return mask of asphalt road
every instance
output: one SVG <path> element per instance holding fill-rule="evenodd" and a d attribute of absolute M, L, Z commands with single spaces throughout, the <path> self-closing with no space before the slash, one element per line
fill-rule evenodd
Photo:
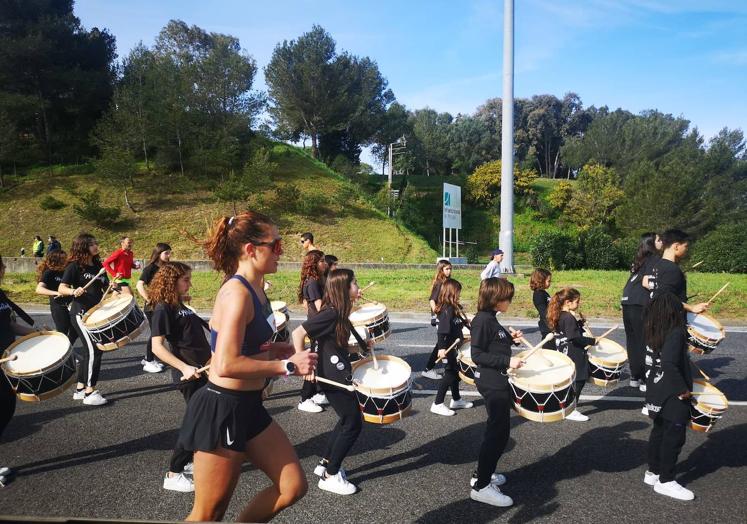
<path fill-rule="evenodd" d="M 725 415 L 708 435 L 690 431 L 678 465 L 679 481 L 697 493 L 695 502 L 678 502 L 658 495 L 642 482 L 650 420 L 640 414 L 642 394 L 624 385 L 607 389 L 587 385 L 579 409 L 592 418 L 586 423 L 566 421 L 550 424 L 532 422 L 513 414 L 511 440 L 498 468 L 509 477 L 504 491 L 516 501 L 512 508 L 497 508 L 470 501 L 468 481 L 475 464 L 486 410 L 473 387 L 462 388 L 477 406 L 447 418 L 428 413 L 437 382 L 417 376 L 412 415 L 389 426 L 367 425 L 344 464 L 350 480 L 360 488 L 356 496 L 342 497 L 319 491 L 311 473 L 336 418 L 331 409 L 317 415 L 297 411 L 299 379 L 280 380 L 266 406 L 294 444 L 312 485 L 306 498 L 277 517 L 276 522 L 496 522 L 500 521 L 655 522 L 744 521 L 747 510 L 743 487 L 747 486 L 747 380 L 747 332 L 731 332 L 712 355 L 693 358 L 733 403 Z M 89 407 L 72 400 L 72 390 L 39 404 L 21 403 L 0 444 L 0 462 L 17 468 L 20 476 L 0 492 L 0 515 L 178 520 L 188 515 L 193 495 L 164 491 L 161 485 L 184 410 L 182 396 L 170 386 L 170 373 L 145 374 L 140 367 L 144 344 L 138 342 L 104 356 L 99 388 L 111 402 L 105 407 Z M 429 324 L 393 323 L 393 335 L 380 345 L 381 351 L 403 357 L 419 373 L 436 336 Z M 263 474 L 247 463 L 225 519 L 230 520 L 267 482 Z M 531 341 L 538 341 L 540 335 L 530 327 L 523 328 Z M 619 329 L 611 336 L 622 343 L 624 335 Z"/>

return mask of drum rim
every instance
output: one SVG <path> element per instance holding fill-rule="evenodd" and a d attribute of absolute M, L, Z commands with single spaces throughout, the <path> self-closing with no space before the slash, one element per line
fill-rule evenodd
<path fill-rule="evenodd" d="M 412 399 L 409 405 L 402 410 L 392 414 L 386 415 L 381 415 L 381 416 L 369 414 L 365 412 L 361 411 L 364 421 L 371 423 L 383 425 L 393 423 L 403 418 L 409 414 L 412 408 Z"/>
<path fill-rule="evenodd" d="M 470 385 L 474 385 L 476 384 L 474 379 L 466 375 L 460 370 L 458 372 L 458 376 L 459 376 L 461 380 Z"/>
<path fill-rule="evenodd" d="M 547 393 L 570 387 L 575 381 L 576 374 L 575 365 L 572 359 L 566 355 L 555 350 L 539 349 L 539 353 L 546 352 L 552 352 L 558 356 L 562 356 L 561 360 L 568 360 L 564 365 L 568 366 L 572 369 L 572 373 L 570 377 L 559 383 L 545 386 L 544 385 L 540 388 L 535 385 L 532 385 L 533 389 L 526 388 L 524 382 L 517 383 L 515 375 L 508 375 L 508 382 L 524 391 L 535 393 Z M 530 350 L 525 350 L 516 355 L 516 356 L 520 358 Z"/>
<path fill-rule="evenodd" d="M 82 318 L 82 322 L 85 328 L 91 330 L 107 327 L 114 323 L 119 318 L 126 317 L 137 304 L 133 296 L 131 296 L 131 299 L 127 309 L 108 316 L 107 318 L 97 322 L 88 324 L 87 320 L 95 311 L 99 309 L 108 301 L 115 299 L 120 299 L 124 297 L 120 296 L 113 295 L 115 296 L 105 298 L 87 311 Z"/>
<path fill-rule="evenodd" d="M 696 383 L 705 385 L 704 390 L 708 391 L 708 395 L 720 396 L 724 402 L 723 408 L 719 406 L 715 406 L 711 408 L 712 412 L 715 411 L 721 413 L 725 412 L 728 408 L 729 404 L 728 399 L 724 393 L 718 388 L 710 382 L 703 379 L 693 379 L 693 388 Z M 695 406 L 701 405 L 697 397 L 695 398 L 696 402 L 693 405 L 697 410 L 703 412 Z M 707 406 L 713 406 L 708 404 L 703 403 L 702 405 Z"/>
<path fill-rule="evenodd" d="M 70 358 L 73 348 L 69 341 L 68 337 L 62 333 L 54 330 L 44 330 L 36 332 L 17 338 L 3 353 L 1 357 L 6 358 L 10 355 L 11 350 L 25 341 L 39 336 L 48 335 L 61 337 L 67 341 L 68 349 L 61 360 L 54 364 L 31 372 L 23 372 L 19 373 L 11 371 L 5 366 L 11 362 L 5 362 L 0 365 L 4 373 L 13 377 L 30 377 L 39 375 L 58 368 L 63 363 Z"/>
<path fill-rule="evenodd" d="M 146 323 L 146 319 L 144 319 L 137 328 L 125 336 L 120 338 L 115 341 L 102 344 L 96 342 L 96 346 L 102 351 L 112 351 L 119 349 L 123 347 L 129 343 L 134 341 L 144 331 Z"/>
<path fill-rule="evenodd" d="M 61 394 L 68 389 L 75 383 L 77 382 L 77 374 L 73 373 L 66 381 L 55 388 L 40 395 L 34 395 L 27 393 L 15 393 L 18 399 L 25 402 L 39 402 L 53 398 Z"/>
<path fill-rule="evenodd" d="M 366 302 L 355 309 L 350 313 L 349 318 L 350 321 L 353 326 L 365 326 L 375 322 L 386 317 L 388 318 L 388 308 L 383 304 L 379 302 Z M 362 320 L 358 321 L 354 321 L 350 319 L 350 315 L 358 311 L 368 304 L 373 304 L 378 305 L 384 308 L 384 311 L 381 313 L 372 317 L 368 317 L 365 321 Z"/>
<path fill-rule="evenodd" d="M 620 350 L 618 354 L 623 357 L 622 360 L 607 360 L 609 359 L 591 355 L 592 351 L 600 345 L 596 344 L 588 347 L 591 348 L 587 351 L 588 359 L 597 362 L 603 363 L 604 366 L 608 364 L 616 366 L 622 366 L 628 361 L 626 348 L 619 343 L 611 339 L 605 337 L 599 340 L 606 340 L 611 342 L 618 346 Z"/>
<path fill-rule="evenodd" d="M 410 377 L 412 372 L 411 368 L 404 359 L 391 355 L 377 355 L 376 359 L 401 363 L 411 369 L 405 382 L 396 386 L 386 387 L 370 387 L 358 382 L 355 383 L 355 389 L 361 393 L 369 397 L 386 398 L 399 395 L 406 390 L 411 389 L 411 381 Z M 361 359 L 351 364 L 352 376 L 356 369 L 367 363 L 373 363 L 373 357 L 369 357 Z"/>
<path fill-rule="evenodd" d="M 696 316 L 702 316 L 708 319 L 713 322 L 716 328 L 720 331 L 721 337 L 716 339 L 701 335 L 689 324 L 687 324 L 687 332 L 695 338 L 699 340 L 707 342 L 712 341 L 717 344 L 721 341 L 726 338 L 725 330 L 722 324 L 714 317 L 706 313 L 693 314 Z"/>
<path fill-rule="evenodd" d="M 520 405 L 515 402 L 513 404 L 515 411 L 524 418 L 534 422 L 547 423 L 562 421 L 575 410 L 577 402 L 575 398 L 569 406 L 560 410 L 549 412 L 537 412 L 529 410 Z"/>

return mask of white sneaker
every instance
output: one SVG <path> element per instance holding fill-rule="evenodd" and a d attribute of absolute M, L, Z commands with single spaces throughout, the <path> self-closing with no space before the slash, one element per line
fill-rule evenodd
<path fill-rule="evenodd" d="M 143 369 L 145 372 L 152 373 L 159 373 L 163 371 L 163 367 L 158 363 L 155 361 L 150 361 L 152 362 L 147 362 L 143 365 Z"/>
<path fill-rule="evenodd" d="M 328 405 L 329 403 L 328 399 L 324 393 L 318 393 L 313 396 L 311 400 L 316 404 L 319 406 Z"/>
<path fill-rule="evenodd" d="M 505 484 L 507 480 L 503 474 L 493 473 L 490 480 L 490 484 L 497 487 Z M 470 480 L 470 486 L 473 488 L 477 481 L 477 476 L 473 475 Z"/>
<path fill-rule="evenodd" d="M 629 387 L 639 388 L 641 383 L 640 382 L 639 380 L 635 379 L 630 379 L 629 385 L 631 386 Z"/>
<path fill-rule="evenodd" d="M 456 400 L 452 399 L 449 406 L 452 410 L 455 409 L 468 409 L 473 407 L 473 403 L 469 401 L 466 401 L 462 399 Z"/>
<path fill-rule="evenodd" d="M 567 416 L 566 417 L 567 420 L 575 421 L 584 422 L 589 420 L 589 417 L 583 414 L 576 410 L 575 409 L 572 413 Z"/>
<path fill-rule="evenodd" d="M 323 408 L 315 403 L 312 399 L 308 399 L 302 402 L 299 402 L 298 407 L 299 410 L 311 413 L 318 413 L 323 411 Z"/>
<path fill-rule="evenodd" d="M 649 415 L 649 411 L 647 407 L 645 405 L 641 410 L 641 414 L 648 416 Z"/>
<path fill-rule="evenodd" d="M 435 414 L 446 416 L 453 416 L 456 412 L 446 407 L 444 403 L 437 404 L 433 403 L 430 408 L 430 411 Z"/>
<path fill-rule="evenodd" d="M 660 494 L 673 498 L 686 501 L 694 499 L 694 493 L 680 485 L 679 483 L 674 480 L 664 483 L 662 483 L 658 481 L 654 484 L 654 491 Z"/>
<path fill-rule="evenodd" d="M 653 473 L 647 470 L 644 474 L 644 478 L 643 480 L 646 485 L 653 486 L 657 483 L 659 479 L 659 475 Z"/>
<path fill-rule="evenodd" d="M 190 462 L 185 465 L 183 469 L 183 473 L 186 474 L 192 475 L 194 472 L 194 466 L 193 462 Z"/>
<path fill-rule="evenodd" d="M 187 477 L 182 473 L 172 476 L 167 473 L 164 479 L 163 488 L 168 490 L 182 492 L 186 493 L 190 492 L 194 492 L 194 484 L 192 480 Z"/>
<path fill-rule="evenodd" d="M 641 383 L 639 387 L 639 391 L 644 392 L 646 392 L 647 388 L 645 383 Z"/>
<path fill-rule="evenodd" d="M 426 370 L 422 372 L 421 371 L 421 375 L 426 378 L 428 378 L 434 380 L 439 380 L 441 377 L 440 373 L 439 375 L 435 370 Z"/>
<path fill-rule="evenodd" d="M 85 396 L 83 400 L 83 404 L 97 406 L 103 405 L 107 403 L 107 399 L 100 394 L 98 390 L 96 390 L 91 393 Z"/>
<path fill-rule="evenodd" d="M 328 476 L 325 471 L 325 476 L 318 481 L 318 487 L 323 490 L 342 495 L 349 495 L 354 494 L 357 490 L 356 486 L 349 482 L 342 475 L 340 470 L 336 475 Z"/>
<path fill-rule="evenodd" d="M 325 477 L 327 466 L 321 463 L 318 463 L 313 472 L 313 474 L 321 478 Z M 347 479 L 346 471 L 341 467 L 338 471 L 342 476 L 346 481 Z"/>
<path fill-rule="evenodd" d="M 73 395 L 73 399 L 76 400 L 83 400 L 85 397 L 85 387 L 84 389 L 78 390 L 76 389 Z"/>
<path fill-rule="evenodd" d="M 472 489 L 470 491 L 470 498 L 473 500 L 500 507 L 508 507 L 513 505 L 513 500 L 508 496 L 502 493 L 499 488 L 491 484 L 489 484 L 479 491 Z"/>

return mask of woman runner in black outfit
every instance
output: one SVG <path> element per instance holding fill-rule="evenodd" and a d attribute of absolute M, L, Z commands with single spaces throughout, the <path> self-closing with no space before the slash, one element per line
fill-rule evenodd
<path fill-rule="evenodd" d="M 51 315 L 57 331 L 67 335 L 72 346 L 78 337 L 77 332 L 73 328 L 68 308 L 71 300 L 67 297 L 63 297 L 58 291 L 67 261 L 67 254 L 61 250 L 55 250 L 47 254 L 45 258 L 37 267 L 37 282 L 36 293 L 48 297 Z"/>
<path fill-rule="evenodd" d="M 547 290 L 550 286 L 552 281 L 552 275 L 550 271 L 542 268 L 536 268 L 533 272 L 530 279 L 530 288 L 533 292 L 533 303 L 538 312 L 539 317 L 538 326 L 543 339 L 551 332 L 546 320 L 547 308 L 551 298 Z M 552 340 L 545 343 L 542 347 L 546 349 L 555 349 L 555 344 Z"/>
<path fill-rule="evenodd" d="M 352 371 L 348 349 L 348 342 L 352 329 L 349 318 L 353 303 L 359 296 L 359 288 L 352 270 L 338 269 L 330 273 L 326 283 L 323 303 L 318 313 L 293 331 L 293 343 L 297 352 L 303 349 L 304 339 L 307 335 L 319 344 L 319 365 L 318 376 L 347 385 L 352 384 Z M 362 428 L 363 418 L 355 393 L 320 382 L 319 384 L 339 418 L 335 427 L 329 435 L 326 450 L 315 471 L 320 478 L 318 485 L 320 489 L 343 495 L 356 493 L 356 487 L 348 481 L 341 464 L 358 437 Z"/>
<path fill-rule="evenodd" d="M 172 367 L 172 380 L 178 386 L 187 404 L 194 393 L 207 383 L 207 378 L 203 373 L 198 374 L 197 370 L 205 366 L 211 357 L 210 344 L 205 336 L 204 322 L 192 309 L 185 305 L 191 285 L 191 267 L 179 262 L 167 262 L 162 265 L 149 286 L 149 296 L 153 309 L 151 325 L 151 333 L 154 354 L 162 361 Z M 177 446 L 172 455 L 169 470 L 164 479 L 163 487 L 168 490 L 187 492 L 194 491 L 193 481 L 184 474 L 192 472 L 192 461 L 193 453 Z"/>
<path fill-rule="evenodd" d="M 681 299 L 672 293 L 664 292 L 655 297 L 647 309 L 644 322 L 645 341 L 647 345 L 646 398 L 648 412 L 653 421 L 653 428 L 649 438 L 648 457 L 648 469 L 644 475 L 644 483 L 653 486 L 655 492 L 680 500 L 693 500 L 694 494 L 675 481 L 675 468 L 678 456 L 686 439 L 687 426 L 690 420 L 690 406 L 693 384 L 686 332 L 684 311 Z"/>
<path fill-rule="evenodd" d="M 295 353 L 289 344 L 269 342 L 275 330 L 273 311 L 263 289 L 264 275 L 276 272 L 282 246 L 277 226 L 265 215 L 249 211 L 234 217 L 222 217 L 204 244 L 206 254 L 227 278 L 218 292 L 210 324 L 212 357 L 208 383 L 193 395 L 188 405 L 177 446 L 194 452 L 194 474 L 195 496 L 193 509 L 187 521 L 216 521 L 222 519 L 229 504 L 244 462 L 248 461 L 266 474 L 273 484 L 259 492 L 237 516 L 237 521 L 264 522 L 302 497 L 307 492 L 307 482 L 295 451 L 284 432 L 272 419 L 262 404 L 262 390 L 268 377 L 311 374 L 314 370 L 317 356 L 309 351 Z"/>
<path fill-rule="evenodd" d="M 598 342 L 597 338 L 584 336 L 584 330 L 585 320 L 578 310 L 581 302 L 581 295 L 575 288 L 563 288 L 553 296 L 548 306 L 547 317 L 548 326 L 554 331 L 556 348 L 573 360 L 576 369 L 575 388 L 577 399 L 577 404 L 586 381 L 589 376 L 589 365 L 586 346 L 594 345 Z M 576 409 L 567 416 L 567 420 L 580 421 L 588 421 L 588 416 L 584 415 Z"/>
<path fill-rule="evenodd" d="M 513 502 L 510 497 L 502 493 L 498 487 L 506 483 L 506 476 L 495 473 L 497 464 L 508 442 L 510 433 L 510 421 L 511 397 L 507 375 L 508 370 L 520 368 L 524 363 L 518 358 L 512 357 L 511 344 L 517 344 L 523 333 L 519 331 L 512 335 L 497 321 L 496 312 L 506 313 L 514 296 L 514 286 L 508 280 L 494 277 L 481 280 L 478 299 L 478 311 L 471 324 L 471 346 L 472 358 L 476 365 L 475 380 L 478 390 L 485 400 L 488 417 L 479 454 L 477 470 L 470 482 L 472 487 L 470 498 L 477 501 L 501 507 L 511 506 Z"/>
<path fill-rule="evenodd" d="M 152 325 L 153 306 L 150 302 L 148 287 L 161 266 L 170 261 L 172 253 L 170 245 L 165 243 L 157 243 L 152 253 L 149 261 L 143 270 L 136 284 L 137 291 L 144 300 L 144 305 L 143 310 L 149 324 Z M 152 348 L 152 338 L 147 339 L 145 356 L 141 361 L 144 371 L 151 373 L 161 372 L 164 369 L 160 362 L 154 358 Z"/>
<path fill-rule="evenodd" d="M 71 324 L 84 345 L 78 356 L 78 382 L 73 398 L 77 400 L 83 400 L 84 404 L 97 406 L 106 404 L 107 400 L 96 390 L 103 352 L 96 345 L 83 326 L 82 319 L 85 312 L 100 302 L 109 283 L 106 273 L 99 274 L 102 266 L 99 256 L 99 246 L 95 238 L 87 233 L 81 233 L 74 239 L 58 291 L 63 296 L 72 297 L 70 312 Z M 82 289 L 92 281 L 93 282 L 87 289 Z"/>
<path fill-rule="evenodd" d="M 431 284 L 431 288 L 429 300 L 429 304 L 431 313 L 431 325 L 435 327 L 438 323 L 438 320 L 436 311 L 437 303 L 443 282 L 449 279 L 452 273 L 452 264 L 447 260 L 443 259 L 438 261 L 434 278 Z M 429 356 L 424 371 L 420 374 L 429 379 L 437 380 L 441 378 L 439 374 L 434 369 L 436 364 L 439 347 L 437 342 Z"/>

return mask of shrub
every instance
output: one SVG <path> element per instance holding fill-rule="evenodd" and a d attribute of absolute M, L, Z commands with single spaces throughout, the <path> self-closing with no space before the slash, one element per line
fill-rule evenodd
<path fill-rule="evenodd" d="M 722 224 L 694 244 L 689 258 L 692 263 L 696 263 L 702 260 L 704 262 L 700 269 L 710 272 L 722 272 L 747 273 L 747 220 L 730 224 Z"/>
<path fill-rule="evenodd" d="M 51 195 L 46 195 L 40 200 L 39 205 L 42 210 L 55 210 L 64 208 L 67 204 L 64 202 L 57 199 Z"/>
<path fill-rule="evenodd" d="M 477 244 L 468 244 L 464 251 L 464 255 L 468 263 L 473 264 L 478 264 L 479 260 L 480 252 Z"/>
<path fill-rule="evenodd" d="M 296 205 L 299 212 L 305 215 L 313 215 L 321 213 L 325 211 L 325 209 L 329 202 L 327 198 L 323 195 L 318 193 L 310 193 L 301 198 Z"/>
<path fill-rule="evenodd" d="M 465 201 L 480 207 L 487 208 L 495 207 L 500 199 L 501 181 L 501 161 L 497 160 L 480 165 L 471 176 L 467 177 Z M 517 165 L 514 169 L 514 190 L 516 195 L 520 197 L 530 197 L 534 192 L 533 185 L 537 177 L 535 170 L 521 169 Z"/>
<path fill-rule="evenodd" d="M 614 269 L 620 267 L 620 256 L 616 247 L 613 242 L 613 238 L 598 227 L 586 231 L 580 235 L 580 243 L 582 248 L 584 259 L 584 263 L 583 267 L 587 269 L 601 269 L 599 270 Z"/>
<path fill-rule="evenodd" d="M 297 210 L 301 199 L 301 194 L 297 185 L 291 183 L 287 184 L 278 185 L 275 190 L 281 208 L 292 212 Z"/>
<path fill-rule="evenodd" d="M 101 205 L 99 192 L 96 190 L 88 192 L 84 192 L 80 194 L 81 204 L 73 206 L 75 212 L 79 217 L 92 223 L 103 227 L 107 227 L 115 224 L 120 215 L 120 209 L 113 207 L 106 207 Z"/>
<path fill-rule="evenodd" d="M 530 250 L 530 255 L 532 260 L 532 264 L 537 267 L 548 267 L 552 269 L 573 269 L 582 267 L 584 259 L 580 243 L 577 238 L 565 233 L 553 231 L 543 231 L 536 236 Z"/>
<path fill-rule="evenodd" d="M 563 212 L 572 198 L 573 188 L 573 184 L 568 181 L 559 181 L 553 188 L 547 196 L 547 202 L 554 210 Z"/>

